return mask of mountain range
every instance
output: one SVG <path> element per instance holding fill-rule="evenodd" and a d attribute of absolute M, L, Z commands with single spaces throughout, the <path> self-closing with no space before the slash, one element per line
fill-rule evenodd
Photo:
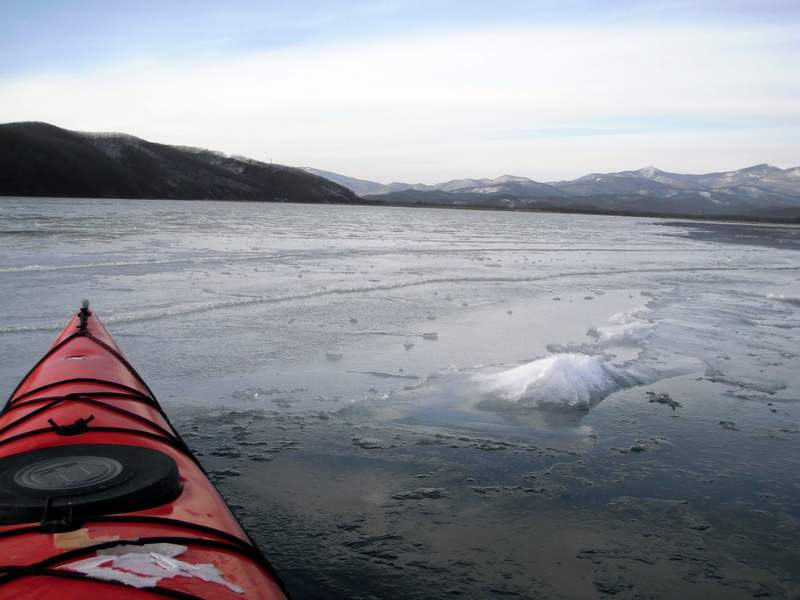
<path fill-rule="evenodd" d="M 523 177 L 506 175 L 493 179 L 458 179 L 432 185 L 393 182 L 389 184 L 357 179 L 311 168 L 305 170 L 342 184 L 369 201 L 396 204 L 508 208 L 627 214 L 774 218 L 779 220 L 800 218 L 800 167 L 782 169 L 765 163 L 738 170 L 701 174 L 682 174 L 663 171 L 654 167 L 610 173 L 593 173 L 573 180 L 540 182 Z"/>
<path fill-rule="evenodd" d="M 0 196 L 24 196 L 195 199 L 309 202 L 360 202 L 359 197 L 345 187 L 300 169 L 264 163 L 241 157 L 234 157 L 203 149 L 154 143 L 130 135 L 114 133 L 87 133 L 67 130 L 45 123 L 27 122 L 0 125 Z"/>
<path fill-rule="evenodd" d="M 437 184 L 378 183 L 311 168 L 298 168 L 273 164 L 198 148 L 162 144 L 119 133 L 90 133 L 66 130 L 46 123 L 28 122 L 0 125 L 0 196 L 92 197 L 235 200 L 324 203 L 348 203 L 531 210 L 637 215 L 771 219 L 779 221 L 800 221 L 800 167 L 783 169 L 764 163 L 738 170 L 697 175 L 672 173 L 652 167 L 612 173 L 594 173 L 569 181 L 540 182 L 524 177 L 507 175 L 491 179 L 456 179 Z"/>

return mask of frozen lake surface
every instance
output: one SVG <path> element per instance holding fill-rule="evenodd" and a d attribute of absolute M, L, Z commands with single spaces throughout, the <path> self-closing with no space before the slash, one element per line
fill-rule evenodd
<path fill-rule="evenodd" d="M 107 200 L 0 199 L 0 387 L 7 396 L 86 296 L 163 404 L 237 513 L 300 598 L 786 598 L 800 596 L 800 228 L 574 215 L 346 206 Z"/>

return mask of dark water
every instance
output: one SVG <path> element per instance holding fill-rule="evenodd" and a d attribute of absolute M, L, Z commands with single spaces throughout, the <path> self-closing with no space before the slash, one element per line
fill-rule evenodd
<path fill-rule="evenodd" d="M 200 202 L 50 201 L 0 200 L 0 385 L 7 393 L 41 353 L 82 297 L 87 296 L 200 456 L 229 502 L 299 598 L 800 598 L 800 373 L 800 258 L 797 228 L 546 214 Z"/>

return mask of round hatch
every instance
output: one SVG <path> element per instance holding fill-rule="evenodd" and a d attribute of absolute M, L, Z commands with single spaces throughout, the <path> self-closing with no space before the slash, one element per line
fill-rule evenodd
<path fill-rule="evenodd" d="M 74 517 L 128 512 L 146 509 L 164 504 L 176 498 L 181 490 L 178 467 L 172 458 L 156 450 L 135 446 L 107 445 L 65 445 L 45 448 L 0 459 L 0 522 L 8 524 L 41 520 L 48 504 L 51 512 L 70 514 Z"/>

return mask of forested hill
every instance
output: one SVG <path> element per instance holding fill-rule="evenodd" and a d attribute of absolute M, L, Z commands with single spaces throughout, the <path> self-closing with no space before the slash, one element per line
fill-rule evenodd
<path fill-rule="evenodd" d="M 124 134 L 100 134 L 71 131 L 40 122 L 0 124 L 0 196 L 19 196 L 196 199 L 307 202 L 359 202 L 359 197 L 345 187 L 300 169 L 264 163 L 240 157 L 232 157 L 208 150 L 159 144 Z"/>

